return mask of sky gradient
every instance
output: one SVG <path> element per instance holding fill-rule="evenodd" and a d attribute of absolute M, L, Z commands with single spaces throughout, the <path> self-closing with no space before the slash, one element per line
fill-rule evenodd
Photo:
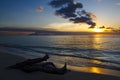
<path fill-rule="evenodd" d="M 71 22 L 66 19 L 61 18 L 61 16 L 57 16 L 53 13 L 55 13 L 55 9 L 53 8 L 49 5 L 47 4 L 52 0 L 1 0 L 0 3 L 0 29 L 1 27 L 5 27 L 26 28 L 33 28 L 37 29 L 44 28 L 53 29 L 61 31 L 88 31 L 88 29 L 89 25 L 85 24 L 75 24 Z M 112 27 L 116 28 L 120 27 L 120 0 L 74 0 L 80 2 L 83 4 L 83 9 L 94 14 L 96 17 L 95 19 L 97 26 L 103 26 L 103 25 L 107 27 Z"/>

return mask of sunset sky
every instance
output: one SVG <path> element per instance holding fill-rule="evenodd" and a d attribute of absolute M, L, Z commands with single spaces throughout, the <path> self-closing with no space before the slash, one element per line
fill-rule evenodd
<path fill-rule="evenodd" d="M 5 27 L 14 28 L 12 27 L 19 28 L 33 28 L 38 29 L 42 28 L 53 29 L 61 31 L 91 31 L 87 28 L 91 25 L 83 24 L 75 24 L 71 22 L 67 19 L 65 19 L 60 16 L 56 16 L 55 13 L 56 8 L 53 8 L 49 5 L 47 4 L 52 0 L 1 0 L 0 3 L 0 28 Z M 120 27 L 120 0 L 74 0 L 75 2 L 79 2 L 83 4 L 83 9 L 94 14 L 96 25 L 97 26 L 99 27 L 104 25 L 106 27 L 111 27 L 115 28 Z"/>

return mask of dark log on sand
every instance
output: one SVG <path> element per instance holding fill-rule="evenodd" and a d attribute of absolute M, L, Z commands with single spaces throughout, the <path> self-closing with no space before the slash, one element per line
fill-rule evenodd
<path fill-rule="evenodd" d="M 31 66 L 26 66 L 20 69 L 21 70 L 27 73 L 36 72 L 36 71 L 40 71 L 53 74 L 65 74 L 68 70 L 67 71 L 67 66 L 66 62 L 62 68 L 58 68 L 51 62 L 44 62 L 46 63 L 36 64 L 35 64 Z"/>
<path fill-rule="evenodd" d="M 18 63 L 17 63 L 14 65 L 7 67 L 7 69 L 17 69 L 21 68 L 25 66 L 29 66 L 34 64 L 37 63 L 41 63 L 39 62 L 45 61 L 50 57 L 46 54 L 43 58 L 38 58 L 32 59 L 28 59 L 22 62 Z"/>
<path fill-rule="evenodd" d="M 29 59 L 19 63 L 17 63 L 14 65 L 7 67 L 7 69 L 18 69 L 23 71 L 27 73 L 36 72 L 36 71 L 40 71 L 53 74 L 65 74 L 68 70 L 67 71 L 67 66 L 66 62 L 62 68 L 58 68 L 51 62 L 44 62 L 50 57 L 47 55 L 46 54 L 43 58 Z"/>

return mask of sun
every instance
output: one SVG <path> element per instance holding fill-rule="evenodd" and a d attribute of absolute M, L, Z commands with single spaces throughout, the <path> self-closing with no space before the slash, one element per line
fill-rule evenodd
<path fill-rule="evenodd" d="M 93 32 L 101 33 L 99 32 L 104 32 L 104 29 L 96 28 L 95 29 L 94 27 Z"/>

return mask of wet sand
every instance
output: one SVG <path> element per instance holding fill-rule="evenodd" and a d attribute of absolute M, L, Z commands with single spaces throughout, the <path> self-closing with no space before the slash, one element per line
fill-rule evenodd
<path fill-rule="evenodd" d="M 78 71 L 80 70 L 76 68 L 71 66 L 71 67 L 69 66 L 67 67 L 73 71 L 71 71 L 63 75 L 59 75 L 46 73 L 38 71 L 38 72 L 29 73 L 25 73 L 19 70 L 7 70 L 6 67 L 7 67 L 14 64 L 18 62 L 24 61 L 26 59 L 19 56 L 9 54 L 0 52 L 0 80 L 120 80 L 120 76 L 108 75 L 104 74 L 100 74 L 84 72 Z M 102 72 L 104 73 L 105 70 L 103 68 Z"/>

